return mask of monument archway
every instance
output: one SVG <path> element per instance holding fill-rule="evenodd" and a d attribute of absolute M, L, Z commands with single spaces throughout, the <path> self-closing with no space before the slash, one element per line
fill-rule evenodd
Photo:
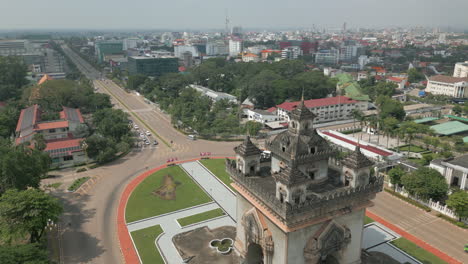
<path fill-rule="evenodd" d="M 254 243 L 252 243 L 248 246 L 247 250 L 246 259 L 246 264 L 263 264 L 264 262 L 264 258 L 263 251 L 262 247 L 258 244 Z"/>

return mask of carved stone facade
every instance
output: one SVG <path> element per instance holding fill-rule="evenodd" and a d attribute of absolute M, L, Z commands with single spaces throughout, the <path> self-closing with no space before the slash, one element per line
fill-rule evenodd
<path fill-rule="evenodd" d="M 245 263 L 292 263 L 296 264 L 319 263 L 328 258 L 333 258 L 340 263 L 360 263 L 362 233 L 365 208 L 373 204 L 369 201 L 382 189 L 383 179 L 370 176 L 372 163 L 357 149 L 342 162 L 342 171 L 336 171 L 328 167 L 328 159 L 334 155 L 334 151 L 323 138 L 318 135 L 312 124 L 315 116 L 301 103 L 291 114 L 289 129 L 279 134 L 272 140 L 266 141 L 266 146 L 271 152 L 271 162 L 267 168 L 261 160 L 261 152 L 247 137 L 241 145 L 235 148 L 236 161 L 226 161 L 226 167 L 233 180 L 233 186 L 239 193 L 237 200 L 237 234 L 235 247 Z"/>

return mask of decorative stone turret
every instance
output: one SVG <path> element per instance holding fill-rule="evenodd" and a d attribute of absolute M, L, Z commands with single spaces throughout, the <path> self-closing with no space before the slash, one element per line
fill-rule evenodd
<path fill-rule="evenodd" d="M 246 175 L 254 175 L 260 171 L 260 160 L 262 151 L 256 146 L 251 141 L 249 136 L 246 136 L 242 144 L 236 147 L 235 147 L 237 166 L 238 171 Z"/>
<path fill-rule="evenodd" d="M 364 186 L 368 184 L 370 180 L 370 170 L 373 164 L 373 162 L 368 159 L 365 155 L 361 153 L 359 145 L 357 145 L 354 151 L 344 159 L 342 163 L 343 165 L 342 181 L 345 186 L 350 186 L 354 188 L 360 186 Z"/>

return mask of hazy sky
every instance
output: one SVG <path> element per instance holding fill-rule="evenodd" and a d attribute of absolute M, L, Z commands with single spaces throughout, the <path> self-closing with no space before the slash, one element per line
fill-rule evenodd
<path fill-rule="evenodd" d="M 348 27 L 359 26 L 365 27 L 397 25 L 448 26 L 463 28 L 468 28 L 468 0 L 327 0 L 323 1 L 313 0 L 166 0 L 50 0 L 43 1 L 30 0 L 0 0 L 0 29 L 6 30 L 19 29 L 129 29 L 133 28 L 152 29 L 168 28 L 174 29 L 223 28 L 226 9 L 231 21 L 231 25 L 239 25 L 245 28 L 276 28 L 321 26 L 340 27 L 346 20 Z"/>

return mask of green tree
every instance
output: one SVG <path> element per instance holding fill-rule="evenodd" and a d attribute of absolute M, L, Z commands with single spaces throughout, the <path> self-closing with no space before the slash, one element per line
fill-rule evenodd
<path fill-rule="evenodd" d="M 32 149 L 23 145 L 15 146 L 11 146 L 8 141 L 2 141 L 0 144 L 0 194 L 10 188 L 14 188 L 22 190 L 31 187 L 37 188 L 39 185 L 40 179 L 47 174 L 50 164 L 50 158 L 47 154 L 35 149 Z"/>
<path fill-rule="evenodd" d="M 20 111 L 14 106 L 6 106 L 5 108 L 0 110 L 0 137 L 6 138 L 10 137 L 14 133 Z"/>
<path fill-rule="evenodd" d="M 378 106 L 380 111 L 379 112 L 379 117 L 380 119 L 384 119 L 388 117 L 393 117 L 397 119 L 398 120 L 402 121 L 406 115 L 403 106 L 399 101 L 391 99 L 390 97 L 386 96 L 379 96 L 376 101 L 376 103 Z"/>
<path fill-rule="evenodd" d="M 389 146 L 389 141 L 390 137 L 395 137 L 397 134 L 398 126 L 400 122 L 395 118 L 390 116 L 383 119 L 382 124 L 382 129 L 387 137 L 387 141 L 386 143 L 387 149 Z"/>
<path fill-rule="evenodd" d="M 394 190 L 397 185 L 401 185 L 401 180 L 404 175 L 406 175 L 406 173 L 401 167 L 397 166 L 388 171 L 388 175 L 391 183 L 394 185 Z"/>
<path fill-rule="evenodd" d="M 458 104 L 456 105 L 452 108 L 452 112 L 456 115 L 461 115 L 462 111 L 463 113 L 463 108 Z"/>
<path fill-rule="evenodd" d="M 451 209 L 455 211 L 459 218 L 464 218 L 468 217 L 468 193 L 464 191 L 458 191 L 451 194 L 446 201 L 447 206 Z"/>
<path fill-rule="evenodd" d="M 33 137 L 33 142 L 34 146 L 37 150 L 42 151 L 46 148 L 47 144 L 43 135 L 44 134 L 35 134 Z"/>
<path fill-rule="evenodd" d="M 114 157 L 117 152 L 115 148 L 115 141 L 111 138 L 105 137 L 99 134 L 94 134 L 85 140 L 87 146 L 86 153 L 88 157 L 94 159 L 99 163 L 104 163 L 110 160 Z"/>
<path fill-rule="evenodd" d="M 0 248 L 0 258 L 3 264 L 48 264 L 50 263 L 48 254 L 47 250 L 38 243 L 30 244 L 6 245 L 2 245 Z"/>
<path fill-rule="evenodd" d="M 446 197 L 448 189 L 448 185 L 445 179 L 437 170 L 427 167 L 423 167 L 401 177 L 401 182 L 404 186 L 407 191 L 412 195 L 416 195 L 423 199 L 431 199 L 437 201 L 442 201 L 444 197 Z"/>
<path fill-rule="evenodd" d="M 10 242 L 14 237 L 21 238 L 28 234 L 31 243 L 39 242 L 45 230 L 48 220 L 57 221 L 63 210 L 62 206 L 57 199 L 45 193 L 41 190 L 35 189 L 29 189 L 21 191 L 10 189 L 5 192 L 0 198 L 0 233 L 3 239 Z"/>
<path fill-rule="evenodd" d="M 137 75 L 133 75 L 129 76 L 127 83 L 127 88 L 133 90 L 138 90 L 141 85 L 143 85 L 148 78 L 147 76 L 140 74 L 135 74 Z"/>
<path fill-rule="evenodd" d="M 409 144 L 408 149 L 408 156 L 411 149 L 411 142 L 414 138 L 417 133 L 422 134 L 426 133 L 430 130 L 429 129 L 426 125 L 420 124 L 410 121 L 406 121 L 402 123 L 401 122 L 400 129 L 403 134 L 407 144 Z"/>
<path fill-rule="evenodd" d="M 11 99 L 18 99 L 22 92 L 22 87 L 29 83 L 26 78 L 27 68 L 23 61 L 21 57 L 11 56 L 0 56 L 0 101 L 5 101 Z"/>
<path fill-rule="evenodd" d="M 263 126 L 262 124 L 254 121 L 247 121 L 244 126 L 246 131 L 246 134 L 252 136 L 256 136 Z"/>
<path fill-rule="evenodd" d="M 113 138 L 116 142 L 120 141 L 122 137 L 129 135 L 131 130 L 128 124 L 128 114 L 119 109 L 106 108 L 106 109 L 99 110 L 93 114 L 93 123 L 95 124 L 97 132 L 104 136 Z"/>
<path fill-rule="evenodd" d="M 415 68 L 412 68 L 407 71 L 408 77 L 408 82 L 413 83 L 415 83 L 424 80 L 425 78 L 424 74 L 420 72 L 420 71 Z"/>

